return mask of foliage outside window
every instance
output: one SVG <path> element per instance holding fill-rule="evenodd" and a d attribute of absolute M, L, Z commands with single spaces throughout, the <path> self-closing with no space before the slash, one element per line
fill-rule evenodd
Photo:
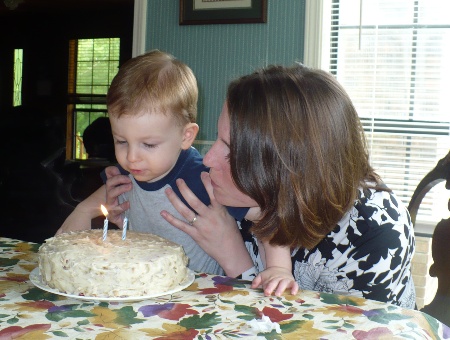
<path fill-rule="evenodd" d="M 22 104 L 22 85 L 23 63 L 23 49 L 15 49 L 14 52 L 14 73 L 13 100 L 13 105 L 14 107 L 19 106 Z"/>

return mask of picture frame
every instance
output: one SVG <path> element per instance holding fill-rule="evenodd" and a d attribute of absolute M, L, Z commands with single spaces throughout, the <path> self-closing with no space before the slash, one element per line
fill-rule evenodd
<path fill-rule="evenodd" d="M 180 0 L 180 6 L 179 25 L 194 25 L 217 24 L 263 23 L 267 22 L 267 0 Z"/>

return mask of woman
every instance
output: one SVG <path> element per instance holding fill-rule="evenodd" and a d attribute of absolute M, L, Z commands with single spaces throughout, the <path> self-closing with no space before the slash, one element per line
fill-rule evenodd
<path fill-rule="evenodd" d="M 188 224 L 163 211 L 162 216 L 173 225 L 189 234 L 211 256 L 216 259 L 230 277 L 261 270 L 263 257 L 258 248 L 258 239 L 291 249 L 293 274 L 300 288 L 362 297 L 391 303 L 409 308 L 415 308 L 415 293 L 411 273 L 411 262 L 414 251 L 414 235 L 408 211 L 396 197 L 382 182 L 370 165 L 363 131 L 356 111 L 349 97 L 332 75 L 300 65 L 291 67 L 271 66 L 233 81 L 229 86 L 226 99 L 218 124 L 218 138 L 204 158 L 204 164 L 210 168 L 209 177 L 204 173 L 203 181 L 211 198 L 211 206 L 204 206 L 180 180 L 177 184 L 185 199 L 198 215 L 181 202 L 170 188 L 166 192 L 173 205 L 189 221 L 196 215 L 195 223 Z M 221 205 L 253 208 L 240 225 L 242 237 Z M 114 176 L 108 183 L 108 202 L 113 203 L 115 196 L 129 188 L 116 186 L 126 181 Z M 250 254 L 242 251 L 246 245 Z"/>

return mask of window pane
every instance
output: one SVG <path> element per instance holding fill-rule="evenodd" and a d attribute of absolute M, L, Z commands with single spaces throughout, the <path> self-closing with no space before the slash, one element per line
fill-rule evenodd
<path fill-rule="evenodd" d="M 15 49 L 14 52 L 14 73 L 13 100 L 13 106 L 20 106 L 22 103 L 22 84 L 23 62 L 23 49 Z"/>
<path fill-rule="evenodd" d="M 98 109 L 94 109 L 90 110 L 84 105 L 76 105 L 75 113 L 76 117 L 76 130 L 75 153 L 75 159 L 86 159 L 87 155 L 83 145 L 83 134 L 86 127 L 90 125 L 93 121 L 100 117 L 106 117 L 106 104 L 102 107 L 97 105 Z"/>
<path fill-rule="evenodd" d="M 82 39 L 78 41 L 78 50 L 77 73 L 76 84 L 77 82 L 76 92 L 86 94 L 106 94 L 110 83 L 118 70 L 120 53 L 120 38 L 103 38 L 101 39 Z"/>
<path fill-rule="evenodd" d="M 110 83 L 118 71 L 119 66 L 120 48 L 120 38 L 102 38 L 100 39 L 84 39 L 78 40 L 76 71 L 76 94 L 77 102 L 75 106 L 74 119 L 75 153 L 74 157 L 78 159 L 85 159 L 87 156 L 83 149 L 82 138 L 85 128 L 99 117 L 107 115 L 106 96 Z"/>

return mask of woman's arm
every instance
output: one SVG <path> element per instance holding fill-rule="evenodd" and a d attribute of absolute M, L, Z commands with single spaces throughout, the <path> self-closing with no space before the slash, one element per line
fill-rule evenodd
<path fill-rule="evenodd" d="M 227 209 L 216 201 L 214 195 L 208 172 L 202 172 L 201 178 L 210 198 L 210 205 L 208 206 L 202 203 L 188 187 L 182 179 L 177 179 L 177 185 L 184 198 L 193 209 L 197 212 L 196 216 L 194 212 L 184 204 L 171 188 L 166 189 L 166 194 L 172 204 L 176 209 L 186 220 L 191 221 L 196 217 L 196 221 L 191 225 L 175 217 L 166 211 L 161 212 L 162 217 L 171 224 L 189 235 L 201 246 L 204 251 L 216 260 L 228 276 L 235 277 L 253 267 L 253 263 L 243 241 L 241 234 L 233 217 L 228 213 Z"/>

